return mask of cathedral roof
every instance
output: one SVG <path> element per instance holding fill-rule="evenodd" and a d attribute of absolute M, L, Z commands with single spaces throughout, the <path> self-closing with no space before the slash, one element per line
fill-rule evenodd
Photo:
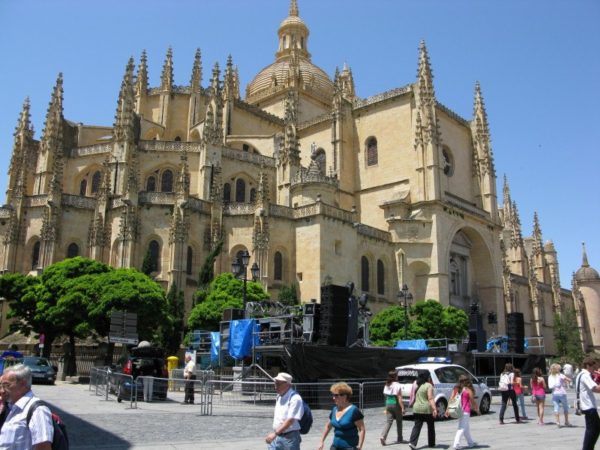
<path fill-rule="evenodd" d="M 582 265 L 575 274 L 575 279 L 578 281 L 585 281 L 600 280 L 600 274 L 593 268 L 589 265 L 585 248 L 585 244 L 583 242 L 583 248 Z"/>

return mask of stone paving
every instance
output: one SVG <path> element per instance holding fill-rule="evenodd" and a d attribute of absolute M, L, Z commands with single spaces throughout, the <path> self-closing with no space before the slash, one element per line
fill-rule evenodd
<path fill-rule="evenodd" d="M 161 449 L 196 450 L 220 449 L 227 450 L 265 450 L 264 435 L 271 429 L 272 411 L 270 407 L 258 407 L 247 410 L 215 408 L 213 416 L 202 416 L 198 405 L 180 405 L 184 393 L 168 394 L 172 401 L 147 403 L 139 402 L 137 409 L 131 409 L 127 402 L 117 403 L 113 396 L 108 401 L 89 390 L 87 385 L 58 383 L 54 386 L 34 385 L 34 392 L 53 406 L 67 424 L 72 449 L 83 449 L 117 450 L 134 449 L 157 450 Z M 480 449 L 540 448 L 544 450 L 570 450 L 581 448 L 584 426 L 584 417 L 571 415 L 572 428 L 559 428 L 555 425 L 551 405 L 546 406 L 546 425 L 538 426 L 535 419 L 519 425 L 513 421 L 510 404 L 506 416 L 506 425 L 500 426 L 498 422 L 499 398 L 494 396 L 492 412 L 485 416 L 478 416 L 471 419 L 472 434 Z M 380 449 L 379 436 L 385 421 L 384 408 L 372 408 L 365 411 L 367 434 L 364 450 Z M 303 437 L 302 449 L 317 449 L 328 411 L 314 410 L 314 423 L 310 433 Z M 437 448 L 450 450 L 456 428 L 456 421 L 436 422 Z M 408 438 L 413 423 L 409 418 L 404 421 L 404 438 Z M 408 444 L 396 444 L 387 446 L 394 450 L 408 450 Z M 419 442 L 419 448 L 427 448 L 425 427 Z M 529 417 L 535 417 L 535 410 L 531 403 L 526 402 Z M 391 429 L 389 440 L 395 439 L 395 428 Z M 331 433 L 326 446 L 331 444 Z"/>

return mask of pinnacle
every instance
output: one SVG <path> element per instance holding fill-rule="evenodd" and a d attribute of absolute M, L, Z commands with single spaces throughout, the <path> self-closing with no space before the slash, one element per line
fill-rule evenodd
<path fill-rule="evenodd" d="M 587 255 L 586 251 L 585 242 L 582 242 L 582 267 L 589 267 L 589 264 Z"/>
<path fill-rule="evenodd" d="M 289 16 L 299 16 L 299 11 L 297 3 L 297 0 L 292 0 L 290 1 Z"/>
<path fill-rule="evenodd" d="M 173 53 L 172 48 L 173 47 L 169 46 L 166 56 L 161 77 L 161 88 L 169 90 L 173 87 L 173 64 L 172 59 Z"/>
<path fill-rule="evenodd" d="M 201 53 L 201 49 L 197 48 L 195 53 L 193 66 L 191 80 L 190 84 L 193 90 L 200 87 L 202 80 L 202 74 Z"/>

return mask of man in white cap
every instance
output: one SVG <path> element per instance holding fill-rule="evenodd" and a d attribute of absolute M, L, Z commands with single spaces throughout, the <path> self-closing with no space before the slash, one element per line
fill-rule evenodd
<path fill-rule="evenodd" d="M 268 445 L 268 450 L 300 450 L 300 442 L 301 442 L 299 421 L 302 417 L 304 412 L 303 402 L 301 396 L 291 388 L 292 379 L 292 375 L 281 371 L 274 379 L 277 396 L 274 414 L 273 427 L 273 431 L 266 436 L 265 440 Z"/>

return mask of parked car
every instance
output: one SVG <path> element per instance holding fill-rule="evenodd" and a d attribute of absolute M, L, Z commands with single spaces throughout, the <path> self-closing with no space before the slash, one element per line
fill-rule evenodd
<path fill-rule="evenodd" d="M 152 380 L 152 400 L 165 400 L 167 395 L 168 387 L 168 373 L 165 360 L 165 353 L 163 349 L 156 347 L 147 346 L 145 347 L 136 347 L 131 350 L 127 359 L 121 367 L 114 367 L 111 369 L 110 382 L 110 390 L 117 395 L 117 401 L 130 400 L 132 395 L 132 389 L 135 385 L 137 400 L 143 400 L 144 394 L 143 378 L 138 377 L 152 377 L 157 379 Z"/>
<path fill-rule="evenodd" d="M 482 415 L 488 413 L 490 409 L 492 394 L 487 385 L 472 374 L 466 369 L 459 365 L 439 362 L 437 363 L 418 363 L 407 365 L 397 367 L 398 381 L 401 385 L 403 402 L 407 407 L 408 405 L 413 383 L 421 372 L 428 372 L 433 382 L 434 390 L 434 397 L 439 417 L 443 419 L 453 389 L 457 383 L 460 375 L 466 375 L 471 378 L 475 391 L 475 397 L 479 404 L 479 409 Z"/>
<path fill-rule="evenodd" d="M 51 365 L 47 358 L 42 357 L 26 356 L 22 358 L 22 362 L 25 366 L 29 367 L 32 373 L 32 381 L 36 382 L 54 384 L 57 376 L 57 367 Z"/>

